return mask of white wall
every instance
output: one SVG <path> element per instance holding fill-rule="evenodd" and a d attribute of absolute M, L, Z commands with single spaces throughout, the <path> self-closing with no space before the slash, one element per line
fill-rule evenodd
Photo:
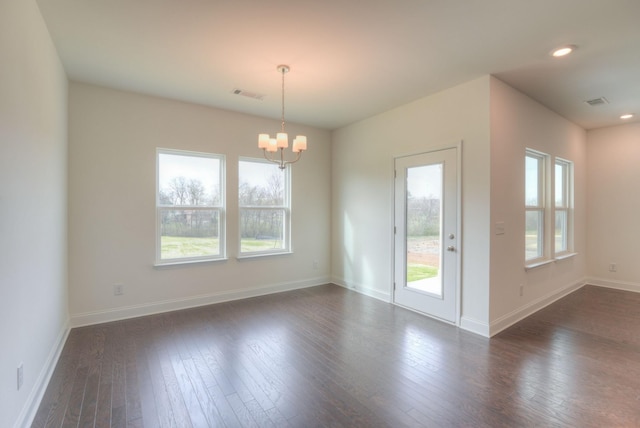
<path fill-rule="evenodd" d="M 393 160 L 396 156 L 427 151 L 443 144 L 463 140 L 462 173 L 462 302 L 460 326 L 489 336 L 583 284 L 586 270 L 586 132 L 580 128 L 495 78 L 487 76 L 335 131 L 332 146 L 332 229 L 332 272 L 335 282 L 385 300 L 390 300 L 393 271 Z M 574 162 L 575 185 L 574 244 L 576 256 L 528 271 L 524 270 L 524 154 L 526 148 L 536 149 Z M 505 223 L 505 234 L 493 234 L 493 226 L 498 220 Z M 524 296 L 519 295 L 519 284 L 524 285 Z"/>
<path fill-rule="evenodd" d="M 534 311 L 584 282 L 586 267 L 586 222 L 587 216 L 586 193 L 587 184 L 586 167 L 586 131 L 558 115 L 492 76 L 491 81 L 491 224 L 504 221 L 505 233 L 500 235 L 491 234 L 491 295 L 490 314 L 492 334 Z M 575 193 L 574 198 L 574 228 L 575 232 L 574 249 L 577 256 L 527 271 L 524 270 L 524 157 L 526 148 L 533 149 L 574 162 Z M 519 290 L 520 284 L 524 285 L 524 296 L 520 296 Z"/>
<path fill-rule="evenodd" d="M 253 295 L 266 292 L 324 283 L 329 280 L 330 182 L 330 131 L 288 124 L 287 129 L 291 134 L 300 133 L 307 135 L 310 147 L 292 171 L 292 247 L 295 254 L 257 258 L 240 261 L 235 258 L 238 252 L 237 163 L 239 156 L 261 157 L 262 153 L 257 147 L 257 133 L 279 130 L 279 121 L 260 118 L 174 101 L 72 82 L 70 86 L 69 165 L 69 199 L 70 308 L 73 325 L 77 325 Z M 227 261 L 154 268 L 156 147 L 225 154 L 227 164 Z M 114 283 L 124 283 L 124 296 L 113 296 Z M 316 259 L 319 265 L 318 270 L 312 267 Z"/>
<path fill-rule="evenodd" d="M 49 371 L 67 331 L 68 321 L 67 296 L 67 231 L 66 166 L 67 80 L 35 1 L 0 1 L 0 170 L 0 343 L 0 426 L 9 427 L 29 422 L 48 379 Z M 24 385 L 17 391 L 16 368 L 22 361 L 24 369 Z"/>
<path fill-rule="evenodd" d="M 588 229 L 589 233 L 588 250 L 588 273 L 591 283 L 617 288 L 640 291 L 640 263 L 638 263 L 640 252 L 640 200 L 638 196 L 640 187 L 640 122 L 589 131 L 587 135 L 588 177 Z M 617 272 L 609 272 L 609 266 L 612 262 L 617 265 Z"/>
<path fill-rule="evenodd" d="M 334 131 L 332 145 L 332 281 L 385 300 L 390 300 L 393 280 L 393 175 L 394 157 L 425 152 L 442 145 L 463 141 L 462 158 L 463 176 L 462 261 L 462 325 L 477 324 L 488 327 L 489 254 L 488 241 L 490 172 L 489 165 L 489 77 L 486 76 Z"/>

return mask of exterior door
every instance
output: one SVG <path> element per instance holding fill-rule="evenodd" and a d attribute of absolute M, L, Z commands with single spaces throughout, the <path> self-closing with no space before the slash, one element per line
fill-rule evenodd
<path fill-rule="evenodd" d="M 449 322 L 456 323 L 458 304 L 459 240 L 458 221 L 458 147 L 454 147 L 395 159 L 396 176 L 395 181 L 395 234 L 394 303 Z"/>

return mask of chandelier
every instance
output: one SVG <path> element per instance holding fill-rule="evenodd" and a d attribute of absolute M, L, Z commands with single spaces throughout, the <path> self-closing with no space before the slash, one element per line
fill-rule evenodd
<path fill-rule="evenodd" d="M 291 70 L 288 65 L 279 65 L 276 70 L 282 74 L 282 99 L 281 122 L 281 131 L 277 133 L 275 138 L 271 138 L 269 134 L 263 133 L 259 134 L 258 139 L 258 147 L 263 150 L 264 157 L 269 161 L 277 164 L 280 169 L 284 170 L 287 165 L 297 162 L 301 157 L 303 151 L 307 150 L 307 143 L 306 136 L 297 135 L 293 141 L 292 152 L 297 156 L 292 160 L 285 160 L 284 150 L 289 146 L 288 136 L 285 130 L 285 123 L 284 114 L 285 110 L 284 97 L 284 75 Z M 279 150 L 279 157 L 275 155 Z"/>

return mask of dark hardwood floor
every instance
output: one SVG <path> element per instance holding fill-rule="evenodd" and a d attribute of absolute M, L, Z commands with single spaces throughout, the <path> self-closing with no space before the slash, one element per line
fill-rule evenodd
<path fill-rule="evenodd" d="M 241 427 L 537 427 L 640 427 L 640 294 L 586 286 L 489 340 L 380 301 L 331 285 L 313 288 L 72 330 L 34 421 L 33 427 L 199 427 L 218 426 Z"/>

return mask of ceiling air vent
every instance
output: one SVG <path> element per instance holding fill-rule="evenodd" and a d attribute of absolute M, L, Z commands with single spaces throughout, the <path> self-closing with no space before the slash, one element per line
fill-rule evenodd
<path fill-rule="evenodd" d="M 585 101 L 585 103 L 589 104 L 591 106 L 597 106 L 607 104 L 609 104 L 608 100 L 604 97 L 598 97 L 600 98 L 596 98 Z"/>
<path fill-rule="evenodd" d="M 233 94 L 247 97 L 259 100 L 263 100 L 264 96 L 265 95 L 261 94 L 236 88 L 232 91 Z"/>

